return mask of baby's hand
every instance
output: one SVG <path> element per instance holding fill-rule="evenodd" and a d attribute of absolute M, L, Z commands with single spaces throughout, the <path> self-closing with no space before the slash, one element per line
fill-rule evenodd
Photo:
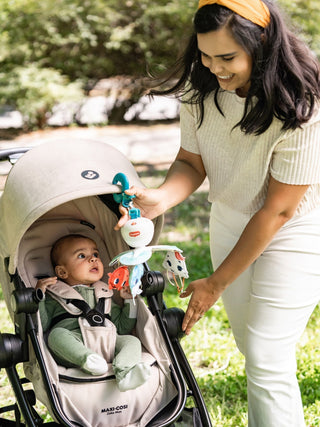
<path fill-rule="evenodd" d="M 57 277 L 47 277 L 49 278 L 39 279 L 36 285 L 36 289 L 41 289 L 44 294 L 46 291 L 47 286 L 55 284 L 57 281 Z"/>
<path fill-rule="evenodd" d="M 132 299 L 132 295 L 129 287 L 125 286 L 126 287 L 121 288 L 120 292 L 119 290 L 120 296 L 123 299 Z"/>

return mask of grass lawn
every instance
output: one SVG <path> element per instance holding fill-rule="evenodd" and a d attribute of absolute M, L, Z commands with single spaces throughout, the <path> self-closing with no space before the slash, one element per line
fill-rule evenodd
<path fill-rule="evenodd" d="M 190 335 L 182 340 L 183 347 L 193 369 L 206 402 L 212 421 L 213 426 L 220 427 L 230 426 L 239 427 L 247 425 L 246 380 L 244 369 L 244 359 L 236 349 L 223 306 L 220 301 L 196 324 Z M 192 196 L 182 205 L 171 210 L 166 216 L 166 222 L 160 243 L 175 244 L 183 250 L 186 257 L 190 278 L 194 279 L 211 273 L 208 234 L 208 215 L 209 207 L 204 193 L 197 193 Z M 318 307 L 313 315 L 297 349 L 298 361 L 298 376 L 303 398 L 307 426 L 320 426 L 320 365 L 319 342 L 320 320 Z M 12 403 L 13 396 L 4 370 L 0 370 L 0 401 L 2 405 Z M 168 306 L 178 306 L 185 309 L 188 302 L 180 299 L 174 287 L 168 284 L 165 293 L 165 299 Z M 0 300 L 1 332 L 12 332 L 12 325 L 8 318 L 4 303 Z M 163 254 L 155 253 L 150 262 L 150 267 L 160 271 L 163 258 Z M 45 410 L 41 408 L 42 413 L 46 416 Z"/>

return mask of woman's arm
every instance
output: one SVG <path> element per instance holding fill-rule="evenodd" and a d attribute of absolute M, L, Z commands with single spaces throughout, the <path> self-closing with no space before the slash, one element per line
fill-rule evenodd
<path fill-rule="evenodd" d="M 192 153 L 180 148 L 176 158 L 169 170 L 163 184 L 158 189 L 149 189 L 136 187 L 132 187 L 125 193 L 129 195 L 135 195 L 134 203 L 135 207 L 139 208 L 142 216 L 147 218 L 152 219 L 162 214 L 168 209 L 178 204 L 184 200 L 198 188 L 206 177 L 206 174 L 201 157 L 200 155 Z M 126 209 L 122 207 L 120 210 L 122 216 L 114 229 L 120 229 L 128 219 L 128 214 Z"/>
<path fill-rule="evenodd" d="M 181 296 L 185 297 L 192 294 L 186 314 L 183 323 L 183 329 L 188 334 L 192 327 L 199 319 L 217 300 L 225 289 L 229 285 L 259 257 L 271 241 L 277 232 L 294 214 L 303 196 L 308 189 L 308 185 L 290 185 L 281 183 L 270 177 L 267 196 L 263 207 L 251 218 L 233 249 L 213 274 L 209 277 L 192 282 Z"/>
<path fill-rule="evenodd" d="M 174 162 L 171 166 L 164 182 L 159 188 L 162 192 L 164 197 L 167 201 L 167 209 L 177 205 L 184 200 L 200 186 L 206 177 L 206 173 L 204 167 L 201 156 L 187 151 L 182 148 L 181 147 Z"/>

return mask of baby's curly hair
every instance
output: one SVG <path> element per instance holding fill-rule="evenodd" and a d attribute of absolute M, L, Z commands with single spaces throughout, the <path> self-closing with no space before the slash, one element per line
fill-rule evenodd
<path fill-rule="evenodd" d="M 90 238 L 80 234 L 70 234 L 62 237 L 57 240 L 53 245 L 50 252 L 50 257 L 53 268 L 60 264 L 62 249 L 64 244 L 69 241 L 72 240 L 82 239 L 93 240 Z"/>

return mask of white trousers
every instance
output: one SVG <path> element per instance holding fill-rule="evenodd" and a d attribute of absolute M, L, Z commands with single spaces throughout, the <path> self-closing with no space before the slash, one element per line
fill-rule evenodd
<path fill-rule="evenodd" d="M 300 391 L 296 377 L 296 344 L 304 330 L 311 314 L 320 299 L 320 208 L 303 217 L 292 219 L 283 226 L 260 257 L 234 282 L 224 292 L 222 298 L 238 348 L 245 355 L 246 365 L 248 400 L 248 418 L 250 427 L 305 427 Z M 213 267 L 217 268 L 232 249 L 250 218 L 216 202 L 211 208 L 210 227 L 211 253 Z"/>

